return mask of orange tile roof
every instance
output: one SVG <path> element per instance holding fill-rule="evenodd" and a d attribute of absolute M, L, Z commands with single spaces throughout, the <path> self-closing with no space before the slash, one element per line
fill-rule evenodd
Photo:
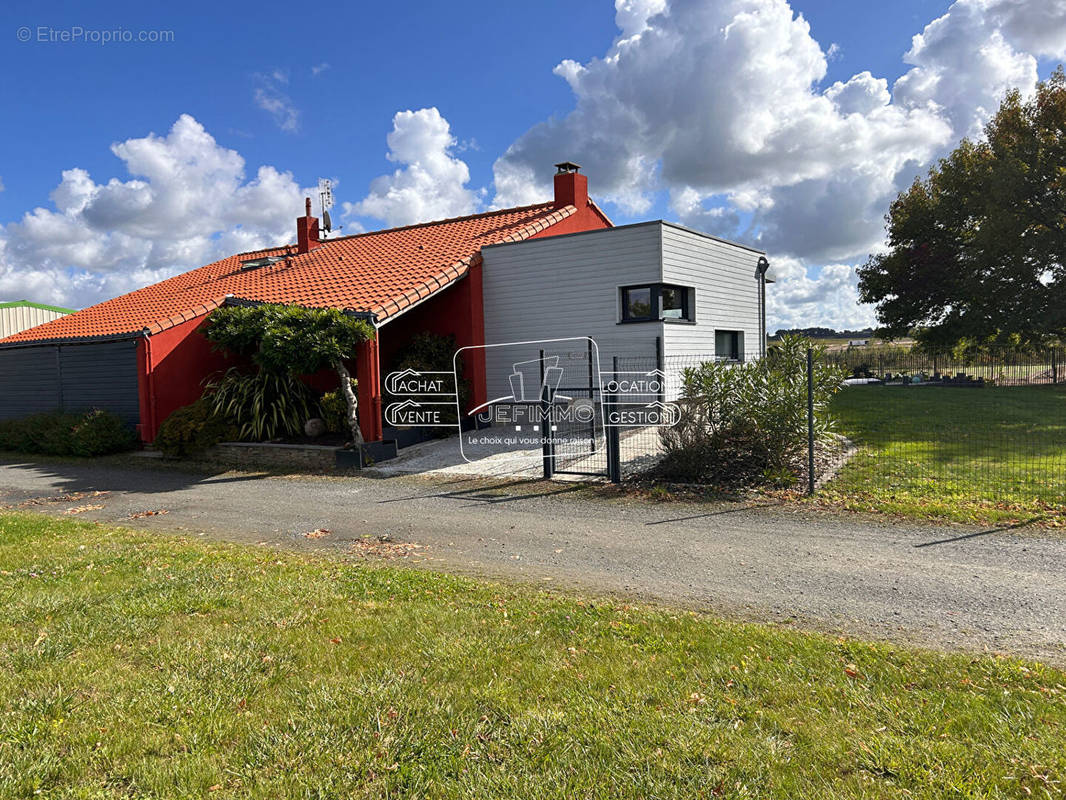
<path fill-rule="evenodd" d="M 324 308 L 333 307 L 373 313 L 381 322 L 463 276 L 484 245 L 526 239 L 575 213 L 574 205 L 554 210 L 551 202 L 331 239 L 307 253 L 298 255 L 295 244 L 238 254 L 107 301 L 0 340 L 0 344 L 37 341 L 80 340 L 145 332 L 153 334 L 206 314 L 223 304 L 228 296 L 243 300 Z M 242 271 L 242 262 L 270 256 L 283 257 L 278 263 Z"/>

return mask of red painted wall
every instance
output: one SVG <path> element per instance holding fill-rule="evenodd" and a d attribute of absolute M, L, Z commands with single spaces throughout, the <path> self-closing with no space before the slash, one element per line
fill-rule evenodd
<path fill-rule="evenodd" d="M 587 205 L 583 208 L 579 208 L 574 214 L 531 237 L 536 239 L 571 233 L 613 227 L 608 218 L 600 213 L 592 205 Z"/>
<path fill-rule="evenodd" d="M 174 410 L 193 402 L 202 395 L 204 381 L 217 372 L 241 362 L 222 353 L 214 351 L 210 342 L 197 330 L 205 320 L 204 316 L 186 322 L 141 341 L 138 348 L 141 437 L 146 443 L 154 440 L 160 425 Z"/>

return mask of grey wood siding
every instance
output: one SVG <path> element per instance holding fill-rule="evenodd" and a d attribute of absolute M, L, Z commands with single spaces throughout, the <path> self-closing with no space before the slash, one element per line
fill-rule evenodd
<path fill-rule="evenodd" d="M 619 324 L 619 286 L 660 281 L 661 225 L 652 223 L 557 236 L 483 248 L 485 338 L 488 344 L 571 337 L 592 337 L 598 344 L 602 370 L 610 370 L 612 356 L 646 355 L 654 360 L 657 337 L 662 335 L 662 322 Z M 489 348 L 486 353 L 488 397 L 492 398 L 511 394 L 507 378 L 511 371 L 511 361 L 518 358 L 516 348 Z M 536 357 L 535 348 L 531 348 L 529 358 Z"/>
<path fill-rule="evenodd" d="M 136 339 L 82 344 L 54 344 L 0 349 L 0 419 L 14 418 L 61 408 L 67 410 L 98 408 L 113 412 L 132 425 L 139 423 L 139 406 Z"/>
<path fill-rule="evenodd" d="M 598 230 L 484 248 L 484 299 L 486 343 L 493 344 L 560 337 L 591 336 L 599 345 L 602 369 L 609 370 L 613 355 L 623 356 L 622 369 L 652 368 L 655 362 L 657 336 L 662 338 L 667 364 L 675 372 L 694 358 L 715 356 L 716 331 L 741 331 L 745 361 L 759 356 L 760 327 L 755 266 L 762 252 L 661 221 Z M 695 322 L 649 322 L 620 324 L 620 286 L 660 282 L 694 289 Z M 506 377 L 513 351 L 487 350 L 489 398 L 507 395 Z M 673 375 L 667 384 L 672 387 L 678 382 Z"/>
<path fill-rule="evenodd" d="M 673 356 L 715 354 L 715 330 L 743 331 L 745 360 L 757 358 L 759 353 L 760 324 L 758 306 L 758 285 L 754 275 L 760 252 L 666 223 L 663 227 L 663 281 L 694 288 L 696 299 L 696 325 L 667 324 L 665 332 L 665 352 Z"/>

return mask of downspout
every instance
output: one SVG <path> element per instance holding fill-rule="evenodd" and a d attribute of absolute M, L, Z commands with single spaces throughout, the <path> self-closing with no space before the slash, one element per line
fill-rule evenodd
<path fill-rule="evenodd" d="M 145 346 L 145 353 L 146 377 L 148 385 L 150 426 L 149 429 L 152 433 L 152 442 L 156 438 L 157 432 L 157 403 L 153 361 L 152 357 L 151 340 L 151 336 L 146 328 L 142 333 Z"/>
<path fill-rule="evenodd" d="M 760 329 L 759 334 L 759 348 L 760 358 L 765 357 L 767 348 L 766 331 L 766 280 L 765 275 L 770 266 L 768 261 L 765 256 L 760 256 L 757 263 L 756 272 L 756 277 L 758 281 L 758 288 L 759 322 Z"/>

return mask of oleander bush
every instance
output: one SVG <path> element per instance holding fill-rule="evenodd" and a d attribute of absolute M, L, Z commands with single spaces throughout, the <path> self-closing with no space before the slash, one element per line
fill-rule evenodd
<path fill-rule="evenodd" d="M 667 479 L 731 487 L 747 485 L 789 485 L 799 477 L 807 451 L 807 393 L 806 352 L 811 343 L 803 337 L 787 336 L 762 359 L 735 365 L 711 361 L 683 370 L 679 424 L 659 431 L 665 455 L 656 468 L 657 476 Z M 827 406 L 831 397 L 842 388 L 847 374 L 843 368 L 823 362 L 823 347 L 814 347 L 814 418 L 816 439 L 830 439 L 835 424 Z"/>

